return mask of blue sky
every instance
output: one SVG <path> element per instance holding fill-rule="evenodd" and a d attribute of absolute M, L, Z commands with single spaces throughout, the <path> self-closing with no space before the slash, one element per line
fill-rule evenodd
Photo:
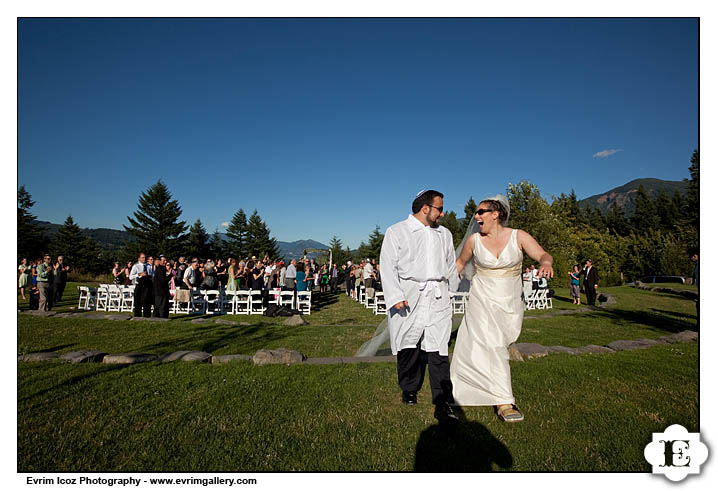
<path fill-rule="evenodd" d="M 80 226 L 120 228 L 136 207 L 139 194 L 161 178 L 181 204 L 188 225 L 199 218 L 211 233 L 241 208 L 250 213 L 256 208 L 277 239 L 287 241 L 310 238 L 327 243 L 334 234 L 353 249 L 378 225 L 383 229 L 406 216 L 417 190 L 431 187 L 445 192 L 445 208 L 461 212 L 466 200 L 506 191 L 507 183 L 530 180 L 548 197 L 573 190 L 582 199 L 644 176 L 676 181 L 688 177 L 689 158 L 698 141 L 698 20 L 689 19 L 21 19 L 18 26 L 18 184 L 24 184 L 38 204 L 32 209 L 39 219 L 60 223 L 71 213 Z"/>

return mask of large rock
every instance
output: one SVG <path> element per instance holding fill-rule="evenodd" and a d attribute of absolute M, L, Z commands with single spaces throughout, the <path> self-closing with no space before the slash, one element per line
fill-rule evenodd
<path fill-rule="evenodd" d="M 28 310 L 30 311 L 27 311 L 30 315 L 44 317 L 56 316 L 56 312 L 51 311 L 37 310 Z"/>
<path fill-rule="evenodd" d="M 658 338 L 659 339 L 668 343 L 680 343 L 684 342 L 697 341 L 698 337 L 698 332 L 694 331 L 685 330 L 680 332 Z"/>
<path fill-rule="evenodd" d="M 194 324 L 203 324 L 211 322 L 211 319 L 205 318 L 194 318 L 196 319 L 192 319 L 190 322 Z"/>
<path fill-rule="evenodd" d="M 178 351 L 176 352 L 169 353 L 159 357 L 159 361 L 163 362 L 180 361 L 197 361 L 203 363 L 207 363 L 211 361 L 212 355 L 208 353 L 201 351 Z"/>
<path fill-rule="evenodd" d="M 573 354 L 577 354 L 576 348 L 572 348 L 561 346 L 548 346 L 547 350 L 549 354 L 562 353 Z"/>
<path fill-rule="evenodd" d="M 282 325 L 291 327 L 296 326 L 306 325 L 309 323 L 308 322 L 304 320 L 302 316 L 300 314 L 296 314 L 289 317 L 282 322 Z"/>
<path fill-rule="evenodd" d="M 533 343 L 516 343 L 509 346 L 508 350 L 509 352 L 509 359 L 515 361 L 523 361 L 541 357 L 547 356 L 548 352 L 547 348 L 539 344 Z"/>
<path fill-rule="evenodd" d="M 82 317 L 86 319 L 105 319 L 107 318 L 107 314 L 101 313 L 91 313 L 87 314 L 82 314 Z"/>
<path fill-rule="evenodd" d="M 104 317 L 107 319 L 111 320 L 115 320 L 122 321 L 129 320 L 133 317 L 132 316 L 128 314 L 109 314 Z"/>
<path fill-rule="evenodd" d="M 107 353 L 96 350 L 76 350 L 62 354 L 60 358 L 71 363 L 90 363 L 101 362 Z"/>
<path fill-rule="evenodd" d="M 211 360 L 211 364 L 222 364 L 231 362 L 236 360 L 247 361 L 252 361 L 253 357 L 249 355 L 237 354 L 230 354 L 232 355 L 227 355 L 213 356 Z"/>
<path fill-rule="evenodd" d="M 102 363 L 109 364 L 132 364 L 150 362 L 157 360 L 158 356 L 150 354 L 130 353 L 124 353 L 120 354 L 110 354 L 105 356 Z"/>
<path fill-rule="evenodd" d="M 18 355 L 18 361 L 31 362 L 37 362 L 53 360 L 57 359 L 59 357 L 58 353 L 52 352 L 36 352 L 22 355 Z"/>
<path fill-rule="evenodd" d="M 283 348 L 273 349 L 275 350 L 265 349 L 257 351 L 253 357 L 253 361 L 255 365 L 280 364 L 294 364 L 303 362 L 306 358 L 306 356 L 299 352 Z"/>
<path fill-rule="evenodd" d="M 604 346 L 592 345 L 589 345 L 577 348 L 576 349 L 577 354 L 587 354 L 608 353 L 612 353 L 615 351 L 612 349 Z"/>
<path fill-rule="evenodd" d="M 235 322 L 224 319 L 217 319 L 216 318 L 215 323 L 219 324 L 228 325 L 233 325 L 237 324 Z"/>
<path fill-rule="evenodd" d="M 171 320 L 168 318 L 148 317 L 134 317 L 134 316 L 129 320 L 136 321 L 157 322 L 166 322 Z"/>
<path fill-rule="evenodd" d="M 655 342 L 650 342 L 647 340 L 618 340 L 607 344 L 608 347 L 615 351 L 624 351 L 631 350 L 644 349 L 652 346 L 659 343 Z"/>

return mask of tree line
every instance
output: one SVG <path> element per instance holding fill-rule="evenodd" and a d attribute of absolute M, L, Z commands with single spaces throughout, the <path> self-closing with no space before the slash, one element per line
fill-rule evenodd
<path fill-rule="evenodd" d="M 116 252 L 104 250 L 91 238 L 83 236 L 82 231 L 70 215 L 50 240 L 31 211 L 35 203 L 23 184 L 18 191 L 18 237 L 17 248 L 18 260 L 24 257 L 33 260 L 48 252 L 53 256 L 64 255 L 76 271 L 97 275 L 106 273 L 115 261 L 122 263 L 136 260 L 140 251 L 155 256 L 162 254 L 173 260 L 181 256 L 211 258 L 234 256 L 240 258 L 255 256 L 276 258 L 279 254 L 276 239 L 271 236 L 270 229 L 255 210 L 248 218 L 241 208 L 235 213 L 227 229 L 227 240 L 222 239 L 218 229 L 210 236 L 199 219 L 188 227 L 185 221 L 180 220 L 182 209 L 163 182 L 159 180 L 139 196 L 137 211 L 127 218 L 129 225 L 122 225 L 132 238 L 123 248 Z"/>
<path fill-rule="evenodd" d="M 605 215 L 597 208 L 580 206 L 574 191 L 553 198 L 551 204 L 542 196 L 538 187 L 527 181 L 509 185 L 506 192 L 511 208 L 508 226 L 528 231 L 554 258 L 555 284 L 563 286 L 574 263 L 581 264 L 590 257 L 601 272 L 603 286 L 618 284 L 652 274 L 691 276 L 693 266 L 688 255 L 699 245 L 699 153 L 696 149 L 691 156 L 687 196 L 676 191 L 672 197 L 661 191 L 652 199 L 642 186 L 636 191 L 634 215 L 626 217 L 622 208 L 614 202 Z M 93 239 L 83 237 L 80 229 L 70 215 L 50 242 L 30 211 L 35 202 L 22 185 L 18 191 L 18 257 L 36 258 L 48 250 L 52 255 L 65 254 L 76 268 L 92 274 L 103 274 L 114 260 L 122 262 L 135 260 L 139 251 L 154 255 L 161 253 L 170 258 L 194 255 L 201 257 L 279 257 L 277 242 L 256 210 L 248 217 L 242 208 L 234 214 L 226 230 L 227 241 L 216 231 L 210 236 L 199 219 L 189 227 L 180 219 L 182 210 L 165 185 L 159 181 L 140 195 L 137 209 L 124 227 L 134 239 L 117 253 L 102 250 Z M 378 224 L 357 250 L 352 251 L 335 235 L 329 245 L 333 261 L 338 264 L 369 258 L 378 260 L 384 235 Z M 456 248 L 461 241 L 478 205 L 470 196 L 460 218 L 455 211 L 447 211 L 440 222 L 452 232 Z M 329 250 L 318 257 L 319 264 L 329 261 Z M 530 258 L 525 257 L 525 265 L 531 264 Z"/>

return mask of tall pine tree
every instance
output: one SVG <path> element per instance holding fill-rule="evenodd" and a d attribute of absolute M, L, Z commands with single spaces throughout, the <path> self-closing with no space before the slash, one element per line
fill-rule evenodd
<path fill-rule="evenodd" d="M 615 200 L 609 207 L 606 217 L 607 226 L 611 232 L 622 237 L 627 236 L 631 230 L 630 224 L 626 218 L 623 210 Z"/>
<path fill-rule="evenodd" d="M 25 258 L 29 260 L 34 260 L 41 256 L 47 249 L 47 239 L 42 228 L 36 223 L 36 217 L 29 212 L 35 203 L 23 184 L 18 190 L 17 227 L 17 256 L 18 260 Z"/>
<path fill-rule="evenodd" d="M 81 258 L 79 252 L 83 245 L 84 238 L 80 228 L 74 221 L 70 214 L 58 230 L 52 240 L 50 249 L 54 260 L 58 255 L 63 255 L 67 263 L 72 264 Z"/>
<path fill-rule="evenodd" d="M 658 229 L 659 221 L 656 211 L 655 205 L 648 195 L 643 185 L 640 185 L 634 202 L 635 206 L 635 210 L 630 222 L 637 231 L 639 233 L 646 233 L 651 229 L 656 230 Z"/>
<path fill-rule="evenodd" d="M 345 264 L 347 261 L 351 259 L 351 255 L 343 247 L 341 240 L 335 236 L 333 236 L 329 244 L 330 249 L 332 254 L 332 261 L 338 265 Z"/>
<path fill-rule="evenodd" d="M 265 222 L 263 222 L 255 209 L 253 213 L 250 217 L 247 223 L 247 227 L 246 244 L 249 257 L 253 255 L 260 259 L 267 255 L 272 259 L 277 258 L 279 254 L 276 239 L 270 236 L 270 231 Z"/>
<path fill-rule="evenodd" d="M 697 149 L 693 153 L 690 161 L 691 163 L 689 170 L 691 177 L 689 184 L 687 200 L 687 216 L 690 224 L 698 231 L 699 227 L 700 198 L 699 173 L 699 153 Z"/>
<path fill-rule="evenodd" d="M 219 229 L 215 229 L 214 233 L 213 233 L 209 248 L 213 257 L 225 259 L 230 256 L 234 257 L 228 248 L 227 242 L 223 240 L 220 234 Z"/>
<path fill-rule="evenodd" d="M 210 257 L 210 243 L 209 245 L 210 238 L 202 224 L 199 218 L 190 228 L 186 243 L 185 251 L 189 257 L 197 256 L 203 259 L 206 259 Z"/>
<path fill-rule="evenodd" d="M 187 229 L 185 221 L 179 221 L 182 211 L 177 200 L 171 200 L 172 196 L 163 181 L 159 180 L 139 196 L 138 210 L 134 212 L 134 218 L 127 217 L 130 226 L 122 226 L 134 237 L 134 241 L 126 247 L 135 255 L 141 251 L 154 256 L 161 253 L 170 258 L 176 258 L 181 254 L 187 237 L 185 233 Z"/>
<path fill-rule="evenodd" d="M 239 260 L 248 257 L 247 242 L 247 218 L 245 212 L 240 208 L 234 215 L 229 225 L 226 230 L 226 234 L 228 238 L 227 247 L 231 255 Z"/>

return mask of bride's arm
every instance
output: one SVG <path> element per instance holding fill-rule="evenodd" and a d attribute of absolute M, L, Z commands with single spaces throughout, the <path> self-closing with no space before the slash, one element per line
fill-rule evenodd
<path fill-rule="evenodd" d="M 547 276 L 552 278 L 554 276 L 553 265 L 553 257 L 547 253 L 530 234 L 522 230 L 517 231 L 519 245 L 530 257 L 539 262 L 539 276 Z"/>
<path fill-rule="evenodd" d="M 473 253 L 474 246 L 475 234 L 471 234 L 466 240 L 459 256 L 456 260 L 457 271 L 460 279 L 465 265 L 471 258 Z"/>

